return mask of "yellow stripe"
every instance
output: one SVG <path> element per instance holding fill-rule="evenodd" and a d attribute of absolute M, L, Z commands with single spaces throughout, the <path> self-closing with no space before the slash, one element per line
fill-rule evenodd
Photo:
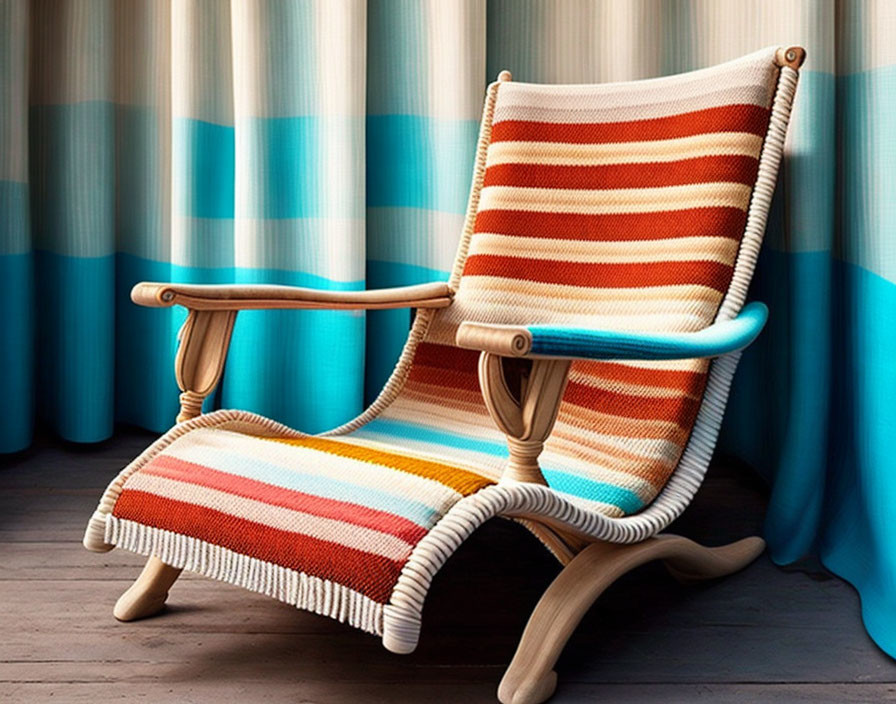
<path fill-rule="evenodd" d="M 492 483 L 492 481 L 471 472 L 452 466 L 391 453 L 351 444 L 346 442 L 314 437 L 294 438 L 264 438 L 259 439 L 297 446 L 386 467 L 436 481 L 456 491 L 465 497 Z"/>

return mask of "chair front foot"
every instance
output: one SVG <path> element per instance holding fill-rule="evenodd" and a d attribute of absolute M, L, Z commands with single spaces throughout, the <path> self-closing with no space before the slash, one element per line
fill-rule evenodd
<path fill-rule="evenodd" d="M 141 574 L 135 582 L 116 602 L 113 612 L 114 617 L 120 621 L 132 621 L 152 616 L 164 608 L 168 593 L 170 588 L 180 575 L 181 569 L 172 567 L 164 563 L 159 558 L 152 556 L 148 561 Z"/>

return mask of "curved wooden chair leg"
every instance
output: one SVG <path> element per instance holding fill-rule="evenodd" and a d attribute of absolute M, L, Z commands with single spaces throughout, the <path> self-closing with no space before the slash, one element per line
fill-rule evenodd
<path fill-rule="evenodd" d="M 117 600 L 113 612 L 115 618 L 121 621 L 131 621 L 141 619 L 158 613 L 164 606 L 170 588 L 182 572 L 182 569 L 172 567 L 162 562 L 159 558 L 152 556 L 147 562 L 142 572 L 133 585 Z"/>
<path fill-rule="evenodd" d="M 761 554 L 766 543 L 759 537 L 750 537 L 725 546 L 708 548 L 680 536 L 660 535 L 636 544 L 622 545 L 602 542 L 589 545 L 568 564 L 548 588 L 538 603 L 525 629 L 516 653 L 499 686 L 498 697 L 502 704 L 537 704 L 548 699 L 556 688 L 557 676 L 553 669 L 562 650 L 583 616 L 602 593 L 615 581 L 630 570 L 655 559 L 663 559 L 675 577 L 687 581 L 720 577 L 740 570 Z"/>

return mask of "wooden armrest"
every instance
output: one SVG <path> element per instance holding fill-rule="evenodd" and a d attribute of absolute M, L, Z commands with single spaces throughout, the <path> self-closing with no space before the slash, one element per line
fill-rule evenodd
<path fill-rule="evenodd" d="M 359 309 L 416 308 L 443 308 L 451 304 L 453 292 L 445 282 L 436 282 L 403 287 L 357 291 L 334 291 L 274 285 L 198 285 L 150 282 L 141 282 L 134 286 L 130 295 L 135 304 L 150 307 L 166 307 L 181 305 L 192 310 L 306 309 Z"/>

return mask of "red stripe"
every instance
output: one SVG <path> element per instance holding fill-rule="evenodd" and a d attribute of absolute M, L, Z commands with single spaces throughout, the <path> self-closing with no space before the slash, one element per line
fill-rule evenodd
<path fill-rule="evenodd" d="M 675 423 L 684 429 L 691 429 L 701 402 L 683 395 L 675 398 L 651 397 L 624 394 L 596 388 L 570 380 L 563 396 L 564 402 L 606 414 L 621 417 L 644 420 L 660 420 Z"/>
<path fill-rule="evenodd" d="M 501 186 L 574 189 L 599 189 L 644 188 L 718 182 L 739 183 L 750 185 L 755 182 L 758 171 L 758 159 L 749 156 L 735 155 L 721 155 L 646 164 L 617 164 L 593 166 L 564 166 L 527 163 L 494 165 L 487 169 L 483 186 Z"/>
<path fill-rule="evenodd" d="M 188 503 L 165 498 L 146 492 L 125 489 L 116 502 L 113 513 L 119 518 L 193 537 L 247 556 L 342 584 L 380 603 L 387 603 L 405 561 L 397 561 L 302 534 L 282 530 L 250 521 L 225 513 Z"/>
<path fill-rule="evenodd" d="M 603 241 L 621 241 L 652 240 L 682 237 L 705 236 L 724 237 L 739 240 L 745 228 L 746 213 L 738 208 L 721 207 L 642 213 L 608 214 L 595 215 L 572 213 L 554 213 L 505 210 L 489 210 L 478 212 L 474 231 L 526 237 Z"/>
<path fill-rule="evenodd" d="M 471 350 L 457 347 L 426 342 L 420 342 L 415 353 L 414 362 L 428 367 L 451 369 L 469 369 L 476 370 L 480 353 L 476 350 Z"/>
<path fill-rule="evenodd" d="M 681 370 L 672 370 L 638 367 L 603 361 L 578 361 L 573 364 L 573 371 L 579 370 L 585 373 L 608 380 L 629 384 L 672 389 L 688 393 L 701 388 L 705 380 L 706 373 Z"/>
<path fill-rule="evenodd" d="M 770 114 L 768 109 L 751 104 L 738 104 L 711 108 L 660 118 L 619 122 L 599 123 L 561 123 L 514 120 L 498 122 L 492 126 L 491 141 L 527 141 L 577 143 L 614 143 L 671 139 L 717 132 L 746 132 L 761 136 L 765 135 Z"/>
<path fill-rule="evenodd" d="M 143 468 L 142 472 L 213 489 L 280 507 L 375 530 L 393 535 L 414 545 L 427 534 L 427 529 L 403 517 L 361 505 L 313 495 L 223 472 L 201 465 L 185 461 L 166 455 L 159 455 Z"/>
<path fill-rule="evenodd" d="M 458 389 L 476 392 L 480 391 L 477 368 L 474 366 L 472 370 L 462 370 L 426 367 L 415 364 L 409 374 L 409 381 L 438 386 L 450 389 Z"/>
<path fill-rule="evenodd" d="M 713 288 L 721 292 L 726 292 L 732 273 L 732 266 L 712 261 L 701 261 L 622 263 L 617 264 L 572 262 L 491 255 L 471 255 L 466 262 L 463 275 L 476 276 L 491 276 L 544 283 L 601 288 L 637 288 L 655 286 L 697 284 Z"/>

